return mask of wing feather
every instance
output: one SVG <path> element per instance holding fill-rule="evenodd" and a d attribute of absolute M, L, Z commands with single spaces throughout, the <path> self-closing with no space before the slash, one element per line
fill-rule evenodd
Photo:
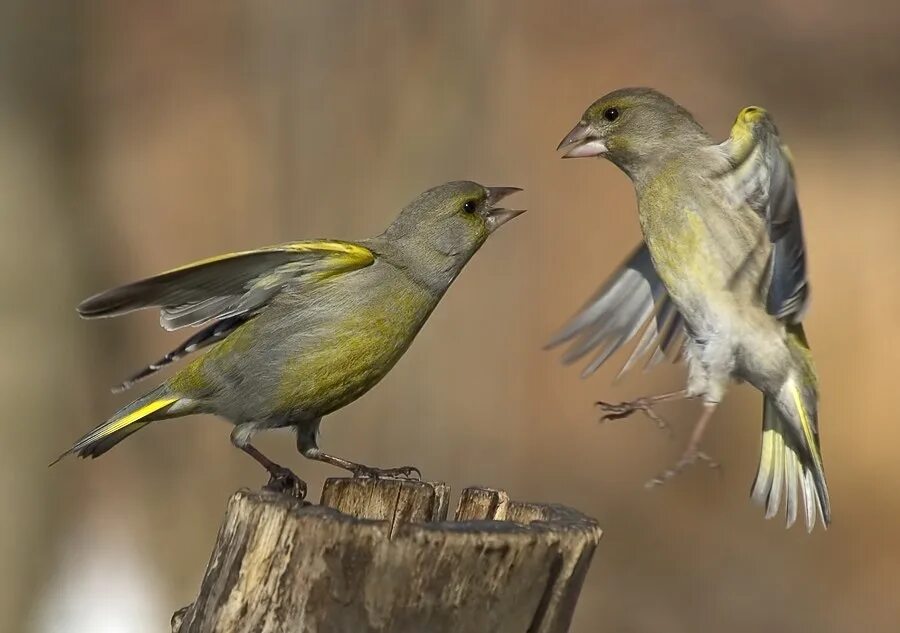
<path fill-rule="evenodd" d="M 587 376 L 594 372 L 619 349 L 643 330 L 641 338 L 619 375 L 635 365 L 638 360 L 653 350 L 650 363 L 656 355 L 666 351 L 662 347 L 683 328 L 681 319 L 654 268 L 646 245 L 641 243 L 603 286 L 561 330 L 552 338 L 547 347 L 554 347 L 571 341 L 571 345 L 562 358 L 569 365 L 594 351 L 594 356 L 581 374 Z"/>
<path fill-rule="evenodd" d="M 671 344 L 679 332 L 683 332 L 684 325 L 678 311 L 670 297 L 666 296 L 661 300 L 659 309 L 654 318 L 648 321 L 642 337 L 621 369 L 617 376 L 617 380 L 639 362 L 641 358 L 647 357 L 645 369 L 651 368 L 666 358 Z"/>
<path fill-rule="evenodd" d="M 750 107 L 740 111 L 729 138 L 717 147 L 726 160 L 728 167 L 720 176 L 731 180 L 727 189 L 733 193 L 736 204 L 748 204 L 765 219 L 767 232 L 772 248 L 769 264 L 769 278 L 766 300 L 767 311 L 778 319 L 794 323 L 800 322 L 809 302 L 809 286 L 806 267 L 806 256 L 801 215 L 796 193 L 795 180 L 789 152 L 782 143 L 770 115 L 762 108 Z"/>
<path fill-rule="evenodd" d="M 312 241 L 295 243 L 214 257 L 168 271 L 152 277 L 102 292 L 87 299 L 78 306 L 78 312 L 85 318 L 111 317 L 146 308 L 159 307 L 161 312 L 161 324 L 167 329 L 201 325 L 211 320 L 249 312 L 265 304 L 291 280 L 301 275 L 315 272 L 332 274 L 354 270 L 371 264 L 374 260 L 374 254 L 363 246 L 345 242 L 329 241 Z"/>
<path fill-rule="evenodd" d="M 158 360 L 149 364 L 112 389 L 115 394 L 128 389 L 138 382 L 156 373 L 165 367 L 198 350 L 214 344 L 224 339 L 241 325 L 250 319 L 252 315 L 241 315 L 218 320 L 193 335 L 177 347 Z"/>
<path fill-rule="evenodd" d="M 330 276 L 363 268 L 374 262 L 374 254 L 362 245 L 335 241 L 310 241 L 293 243 L 211 258 L 168 271 L 156 276 L 102 292 L 87 299 L 78 306 L 78 312 L 85 318 L 111 317 L 146 308 L 159 308 L 161 326 L 168 330 L 209 325 L 175 349 L 126 380 L 118 389 L 126 389 L 135 382 L 194 351 L 220 341 L 242 324 L 253 317 L 289 284 L 306 275 L 317 274 Z"/>

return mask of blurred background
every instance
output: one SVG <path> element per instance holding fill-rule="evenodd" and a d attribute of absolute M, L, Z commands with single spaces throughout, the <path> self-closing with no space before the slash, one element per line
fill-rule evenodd
<path fill-rule="evenodd" d="M 574 632 L 897 631 L 900 572 L 900 475 L 895 371 L 900 364 L 900 259 L 897 185 L 900 166 L 900 3 L 768 0 L 753 2 L 448 2 L 58 1 L 3 0 L 0 7 L 0 392 L 5 412 L 0 420 L 0 632 L 167 631 L 170 613 L 194 599 L 230 492 L 266 481 L 258 465 L 231 447 L 223 421 L 199 417 L 149 427 L 98 461 L 45 464 L 137 392 L 113 396 L 108 388 L 182 339 L 159 330 L 153 313 L 100 322 L 80 321 L 72 308 L 89 293 L 209 255 L 301 238 L 370 236 L 381 231 L 403 205 L 428 186 L 461 178 L 526 188 L 516 201 L 531 211 L 499 232 L 468 266 L 397 368 L 373 392 L 325 420 L 321 445 L 329 452 L 378 465 L 417 464 L 428 478 L 506 488 L 514 498 L 567 503 L 597 518 L 605 532 L 577 609 Z M 745 385 L 733 388 L 715 418 L 705 448 L 725 465 L 719 475 L 698 467 L 651 493 L 643 482 L 678 458 L 697 409 L 689 403 L 665 409 L 677 432 L 672 442 L 644 419 L 599 426 L 593 401 L 626 399 L 681 386 L 684 368 L 667 365 L 614 382 L 615 362 L 587 381 L 541 345 L 586 299 L 640 238 L 632 189 L 626 177 L 605 161 L 561 161 L 553 150 L 592 99 L 626 85 L 652 85 L 679 100 L 717 137 L 724 137 L 740 107 L 761 104 L 773 113 L 796 158 L 815 298 L 806 322 L 822 381 L 821 427 L 834 511 L 833 528 L 810 535 L 765 519 L 748 498 L 759 449 L 761 397 Z M 275 432 L 259 438 L 259 447 L 310 480 L 312 498 L 333 470 L 301 459 L 290 435 Z"/>

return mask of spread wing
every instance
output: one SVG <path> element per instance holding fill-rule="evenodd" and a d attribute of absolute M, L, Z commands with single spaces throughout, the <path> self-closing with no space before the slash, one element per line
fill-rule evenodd
<path fill-rule="evenodd" d="M 553 347 L 571 341 L 571 345 L 563 357 L 565 364 L 571 364 L 591 353 L 595 354 L 581 374 L 586 377 L 595 371 L 615 352 L 633 338 L 644 328 L 641 337 L 619 374 L 623 374 L 649 353 L 647 367 L 657 364 L 670 352 L 680 359 L 684 338 L 684 325 L 681 317 L 654 268 L 646 245 L 641 243 L 600 289 L 583 307 L 551 340 L 547 347 Z"/>
<path fill-rule="evenodd" d="M 767 232 L 772 248 L 769 264 L 769 285 L 766 298 L 767 311 L 778 319 L 793 323 L 800 322 L 809 302 L 809 283 L 807 277 L 805 248 L 800 210 L 796 194 L 794 173 L 789 153 L 779 138 L 777 129 L 768 113 L 761 108 L 749 107 L 741 111 L 732 129 L 729 139 L 716 147 L 724 156 L 727 167 L 719 177 L 730 179 L 726 189 L 735 196 L 734 204 L 748 204 L 765 219 Z"/>
<path fill-rule="evenodd" d="M 160 324 L 169 331 L 189 326 L 207 326 L 155 363 L 150 364 L 117 388 L 124 389 L 168 364 L 196 350 L 219 341 L 255 315 L 292 281 L 309 274 L 331 275 L 349 272 L 370 265 L 376 259 L 370 250 L 360 245 L 337 241 L 309 241 L 292 243 L 255 250 L 224 255 L 189 264 L 149 278 L 102 292 L 83 301 L 76 310 L 85 318 L 111 317 L 146 308 L 160 308 Z"/>

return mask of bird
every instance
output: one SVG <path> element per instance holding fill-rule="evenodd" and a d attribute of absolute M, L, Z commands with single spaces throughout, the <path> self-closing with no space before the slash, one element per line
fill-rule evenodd
<path fill-rule="evenodd" d="M 688 111 L 671 98 L 651 88 L 624 88 L 607 94 L 591 104 L 557 148 L 565 158 L 604 157 L 624 172 L 634 185 L 643 240 L 601 288 L 551 340 L 548 347 L 569 343 L 564 359 L 568 364 L 593 353 L 583 375 L 590 375 L 628 341 L 638 339 L 621 372 L 628 371 L 644 359 L 649 367 L 667 358 L 687 362 L 686 388 L 618 404 L 599 402 L 608 419 L 621 419 L 641 410 L 663 427 L 666 423 L 653 409 L 660 403 L 684 399 L 701 399 L 703 408 L 679 462 L 647 484 L 659 485 L 699 460 L 716 466 L 700 445 L 714 412 L 732 383 L 746 382 L 764 394 L 760 458 L 750 497 L 772 518 L 784 507 L 787 527 L 793 525 L 802 502 L 807 530 L 811 532 L 820 519 L 825 528 L 831 521 L 830 501 L 821 454 L 818 425 L 818 382 L 811 351 L 802 322 L 810 301 L 805 244 L 792 159 L 769 112 L 755 105 L 741 109 L 726 140 L 716 143 Z"/>
<path fill-rule="evenodd" d="M 76 308 L 83 318 L 113 317 L 148 308 L 159 309 L 163 329 L 198 328 L 185 342 L 117 387 L 121 391 L 201 348 L 210 348 L 156 388 L 124 407 L 81 438 L 55 461 L 69 455 L 96 458 L 151 422 L 201 413 L 215 414 L 234 423 L 230 442 L 260 463 L 270 473 L 266 488 L 304 498 L 307 484 L 288 469 L 267 458 L 250 441 L 257 431 L 285 427 L 295 430 L 297 447 L 302 456 L 344 469 L 359 477 L 419 477 L 419 469 L 409 466 L 391 469 L 374 468 L 322 452 L 317 444 L 321 419 L 360 397 L 382 379 L 400 359 L 463 267 L 496 229 L 525 211 L 497 206 L 500 201 L 521 189 L 514 187 L 486 187 L 471 181 L 454 181 L 429 189 L 407 205 L 381 235 L 358 241 L 324 240 L 299 241 L 209 258 L 91 296 Z"/>

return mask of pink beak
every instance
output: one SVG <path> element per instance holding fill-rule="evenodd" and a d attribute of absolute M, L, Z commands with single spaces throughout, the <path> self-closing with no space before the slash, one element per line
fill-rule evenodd
<path fill-rule="evenodd" d="M 591 128 L 583 121 L 578 123 L 560 143 L 557 148 L 557 151 L 564 150 L 568 150 L 563 154 L 563 158 L 595 157 L 603 154 L 607 152 L 607 148 L 604 142 L 600 139 L 593 135 Z"/>

